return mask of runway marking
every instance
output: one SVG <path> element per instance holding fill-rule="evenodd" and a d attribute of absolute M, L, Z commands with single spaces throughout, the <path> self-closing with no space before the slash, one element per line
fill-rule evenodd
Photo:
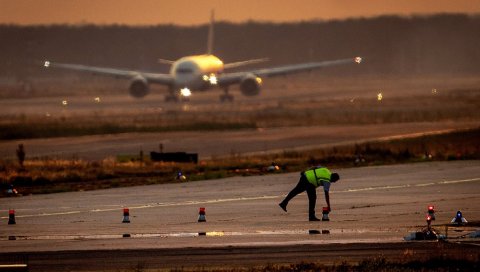
<path fill-rule="evenodd" d="M 82 212 L 80 211 L 70 211 L 68 212 L 49 213 L 34 214 L 30 215 L 17 215 L 14 217 L 19 218 L 38 217 L 52 216 L 63 215 L 78 214 Z M 1 217 L 1 219 L 6 219 L 9 217 Z"/>
<path fill-rule="evenodd" d="M 259 196 L 257 197 L 243 197 L 235 198 L 219 199 L 199 201 L 169 202 L 171 203 L 161 203 L 145 204 L 137 206 L 130 206 L 129 208 L 130 210 L 137 209 L 153 208 L 160 207 L 164 207 L 181 206 L 190 205 L 207 204 L 228 202 L 239 201 L 259 200 L 266 199 L 271 199 L 281 197 L 279 196 Z M 55 213 L 45 213 L 25 215 L 16 215 L 17 218 L 41 217 L 50 216 L 66 215 L 84 213 L 91 213 L 106 212 L 117 211 L 124 206 L 119 204 L 117 208 L 99 209 L 94 209 L 82 211 L 57 212 Z M 1 217 L 1 219 L 8 219 L 8 217 Z"/>
<path fill-rule="evenodd" d="M 471 179 L 458 180 L 448 181 L 444 181 L 438 183 L 440 184 L 448 184 L 461 183 L 473 181 L 477 181 L 480 180 L 480 178 L 475 178 Z"/>
<path fill-rule="evenodd" d="M 279 196 L 260 196 L 258 197 L 242 197 L 236 198 L 216 199 L 212 200 L 194 201 L 177 202 L 163 203 L 150 204 L 146 205 L 134 206 L 128 208 L 133 209 L 141 209 L 159 207 L 183 206 L 188 205 L 209 204 L 216 203 L 220 203 L 238 201 L 258 200 L 267 199 L 271 199 L 281 197 Z M 97 210 L 92 210 L 92 212 L 96 212 L 115 211 L 119 209 L 95 209 Z"/>
<path fill-rule="evenodd" d="M 463 183 L 480 181 L 480 178 L 473 178 L 471 179 L 454 180 L 448 181 L 444 181 L 434 182 L 415 184 L 396 185 L 386 186 L 370 187 L 364 188 L 350 189 L 339 191 L 335 191 L 338 192 L 355 192 L 368 191 L 379 190 L 396 189 L 412 187 L 424 187 L 436 185 L 451 184 Z"/>
<path fill-rule="evenodd" d="M 266 196 L 248 197 L 229 198 L 221 199 L 204 200 L 194 201 L 173 202 L 165 203 L 161 203 L 143 204 L 129 207 L 130 210 L 164 207 L 183 206 L 189 205 L 210 204 L 240 201 L 263 200 L 281 198 L 285 195 L 264 195 Z M 480 178 L 469 178 L 471 179 L 453 180 L 447 180 L 436 182 L 432 182 L 416 184 L 394 185 L 387 186 L 371 187 L 333 191 L 336 193 L 346 193 L 378 190 L 399 189 L 411 187 L 424 187 L 437 185 L 454 184 L 480 181 Z M 118 208 L 96 209 L 81 211 L 78 210 L 74 211 L 59 212 L 51 213 L 46 213 L 23 215 L 16 215 L 17 218 L 23 218 L 40 217 L 53 216 L 68 215 L 84 213 L 92 213 L 118 211 L 123 205 L 118 205 Z M 0 219 L 9 219 L 5 216 Z"/>
<path fill-rule="evenodd" d="M 238 236 L 280 236 L 303 235 L 311 235 L 307 229 L 297 229 L 295 230 L 275 230 L 271 231 L 263 230 L 255 230 L 242 232 L 228 231 L 191 232 L 154 233 L 129 233 L 129 238 L 183 238 L 204 236 L 211 237 Z M 93 234 L 87 235 L 65 234 L 63 235 L 45 235 L 15 236 L 15 240 L 84 240 L 107 239 L 122 239 L 126 237 L 122 234 Z M 382 233 L 388 233 L 391 231 L 387 229 L 364 229 L 360 230 L 356 229 L 328 229 L 328 234 L 342 234 L 349 233 L 347 234 Z M 9 240 L 9 236 L 0 236 L 0 240 Z"/>
<path fill-rule="evenodd" d="M 414 132 L 410 133 L 393 135 L 389 136 L 382 136 L 362 138 L 354 140 L 349 140 L 334 142 L 330 142 L 319 144 L 313 144 L 287 148 L 281 148 L 274 149 L 245 152 L 242 153 L 242 156 L 251 156 L 268 154 L 283 153 L 286 151 L 301 151 L 322 148 L 334 146 L 339 146 L 359 144 L 375 141 L 385 142 L 394 140 L 403 139 L 407 139 L 425 136 L 438 135 L 457 131 L 458 129 L 452 128 L 454 129 L 449 129 L 437 130 L 422 132 Z M 216 157 L 225 158 L 231 155 L 227 154 L 223 155 L 215 156 Z M 212 156 L 206 156 L 205 159 L 211 159 Z"/>
<path fill-rule="evenodd" d="M 339 192 L 358 192 L 365 191 L 380 190 L 391 189 L 395 189 L 411 187 L 411 185 L 407 184 L 406 185 L 388 186 L 376 187 L 372 187 L 353 189 L 349 189 L 342 191 L 336 191 Z"/>

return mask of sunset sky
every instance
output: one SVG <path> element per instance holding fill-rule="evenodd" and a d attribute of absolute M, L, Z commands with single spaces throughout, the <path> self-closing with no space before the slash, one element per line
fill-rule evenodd
<path fill-rule="evenodd" d="M 84 23 L 107 24 L 148 25 L 166 24 L 193 25 L 207 23 L 211 9 L 215 9 L 217 20 L 240 23 L 249 20 L 283 22 L 287 22 L 318 19 L 322 20 L 339 19 L 350 17 L 369 17 L 388 14 L 410 15 L 419 14 L 446 13 L 459 13 L 480 14 L 480 0 L 315 0 L 153 0 L 0 0 L 0 23 L 10 23 L 26 25 L 37 24 L 75 24 Z"/>

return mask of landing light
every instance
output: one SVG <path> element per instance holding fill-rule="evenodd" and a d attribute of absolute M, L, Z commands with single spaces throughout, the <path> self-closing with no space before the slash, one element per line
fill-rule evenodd
<path fill-rule="evenodd" d="M 44 67 L 48 67 L 47 68 L 50 66 L 50 62 L 49 61 L 45 61 L 44 63 Z"/>
<path fill-rule="evenodd" d="M 378 93 L 377 98 L 378 101 L 381 101 L 383 99 L 383 95 L 380 91 L 380 93 Z"/>
<path fill-rule="evenodd" d="M 180 94 L 185 97 L 189 97 L 191 94 L 191 92 L 189 88 L 183 88 L 180 90 Z"/>
<path fill-rule="evenodd" d="M 217 84 L 217 79 L 215 75 L 216 74 L 211 74 L 209 78 L 209 80 L 210 84 L 215 85 Z"/>
<path fill-rule="evenodd" d="M 360 57 L 355 57 L 354 61 L 359 64 L 362 62 L 362 58 Z"/>
<path fill-rule="evenodd" d="M 262 83 L 262 79 L 260 77 L 256 77 L 256 79 L 257 83 L 261 85 Z"/>

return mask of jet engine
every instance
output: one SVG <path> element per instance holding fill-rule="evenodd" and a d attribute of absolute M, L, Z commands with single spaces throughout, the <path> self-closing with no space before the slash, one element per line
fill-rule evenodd
<path fill-rule="evenodd" d="M 141 76 L 134 77 L 131 81 L 129 89 L 130 95 L 136 98 L 141 98 L 145 96 L 149 93 L 149 87 L 148 82 L 145 78 Z"/>
<path fill-rule="evenodd" d="M 254 96 L 259 94 L 262 81 L 260 77 L 258 77 L 253 74 L 248 74 L 241 80 L 240 85 L 240 89 L 243 95 L 248 96 Z"/>

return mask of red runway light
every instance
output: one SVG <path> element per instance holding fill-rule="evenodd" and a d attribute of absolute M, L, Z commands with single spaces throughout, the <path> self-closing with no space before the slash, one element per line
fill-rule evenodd
<path fill-rule="evenodd" d="M 9 219 L 8 223 L 9 225 L 16 224 L 15 217 L 15 210 L 11 209 L 9 211 Z"/>
<path fill-rule="evenodd" d="M 429 205 L 428 208 L 428 216 L 429 216 L 431 220 L 435 220 L 435 216 L 434 205 Z"/>
<path fill-rule="evenodd" d="M 322 210 L 322 221 L 329 221 L 329 208 L 327 207 L 323 207 Z"/>
<path fill-rule="evenodd" d="M 123 211 L 123 218 L 122 223 L 130 223 L 129 216 L 129 210 L 128 208 L 124 208 Z"/>
<path fill-rule="evenodd" d="M 200 207 L 199 210 L 199 215 L 198 222 L 206 222 L 206 216 L 205 209 L 204 207 Z"/>

